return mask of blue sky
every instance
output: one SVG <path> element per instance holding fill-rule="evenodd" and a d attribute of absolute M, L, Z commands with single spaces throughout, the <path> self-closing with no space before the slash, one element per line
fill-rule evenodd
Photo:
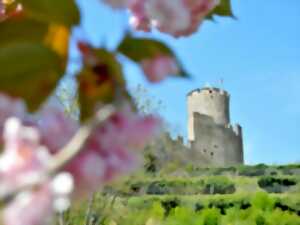
<path fill-rule="evenodd" d="M 150 95 L 162 101 L 165 107 L 161 112 L 167 121 L 172 124 L 176 132 L 186 136 L 186 123 L 187 119 L 186 106 L 186 93 L 193 89 L 201 87 L 207 82 L 218 87 L 220 78 L 224 79 L 224 88 L 231 93 L 231 119 L 233 123 L 237 122 L 241 124 L 244 130 L 245 163 L 288 163 L 300 161 L 300 31 L 299 27 L 300 17 L 300 0 L 294 0 L 284 1 L 280 0 L 232 0 L 233 11 L 238 19 L 224 18 L 216 18 L 216 22 L 205 22 L 198 33 L 190 37 L 178 39 L 155 32 L 151 36 L 170 44 L 193 78 L 187 80 L 171 78 L 158 85 L 149 84 L 144 78 L 138 67 L 131 63 L 126 63 L 124 68 L 130 89 L 140 84 L 149 89 Z M 85 39 L 97 46 L 104 44 L 109 48 L 114 48 L 122 36 L 122 32 L 127 28 L 127 12 L 116 12 L 101 4 L 99 0 L 78 0 L 83 16 L 81 27 L 75 30 L 74 34 L 76 39 Z M 75 49 L 71 48 L 72 54 L 76 57 Z M 146 35 L 141 32 L 137 35 Z"/>

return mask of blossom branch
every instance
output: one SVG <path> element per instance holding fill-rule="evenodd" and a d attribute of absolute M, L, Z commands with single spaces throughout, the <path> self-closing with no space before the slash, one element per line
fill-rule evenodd
<path fill-rule="evenodd" d="M 93 119 L 79 129 L 79 130 L 74 136 L 68 144 L 56 154 L 50 162 L 48 166 L 47 173 L 51 175 L 55 174 L 56 173 L 61 169 L 71 160 L 77 155 L 81 152 L 82 148 L 86 141 L 89 136 L 94 129 L 95 128 L 108 119 L 113 113 L 115 111 L 113 106 L 111 105 L 107 105 L 98 111 Z"/>
<path fill-rule="evenodd" d="M 55 175 L 59 171 L 69 162 L 76 156 L 84 149 L 83 147 L 89 136 L 95 128 L 101 124 L 105 121 L 115 112 L 115 108 L 111 105 L 108 105 L 103 107 L 98 111 L 93 119 L 81 127 L 69 142 L 56 154 L 53 157 L 49 162 L 45 170 L 39 176 L 35 176 L 27 182 L 18 187 L 14 189 L 9 190 L 5 188 L 0 188 L 0 203 L 7 203 L 13 198 L 20 192 L 29 189 L 31 189 L 42 184 L 46 180 L 50 177 Z"/>

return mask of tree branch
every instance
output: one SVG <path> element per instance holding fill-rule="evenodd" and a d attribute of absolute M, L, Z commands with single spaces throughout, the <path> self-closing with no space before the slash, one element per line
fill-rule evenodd
<path fill-rule="evenodd" d="M 47 172 L 52 175 L 59 171 L 61 169 L 71 160 L 77 155 L 81 152 L 82 148 L 86 141 L 89 136 L 94 129 L 109 118 L 112 114 L 115 111 L 113 105 L 109 105 L 104 107 L 96 113 L 96 115 L 93 120 L 90 121 L 79 129 L 79 130 L 74 136 L 68 144 L 56 154 L 50 162 L 48 166 Z"/>
<path fill-rule="evenodd" d="M 111 105 L 108 105 L 103 107 L 96 113 L 95 117 L 80 128 L 67 145 L 66 145 L 56 154 L 52 157 L 49 163 L 44 171 L 39 176 L 12 190 L 4 188 L 2 190 L 0 187 L 0 203 L 6 203 L 12 200 L 19 192 L 24 190 L 31 189 L 42 184 L 46 180 L 53 176 L 58 172 L 69 162 L 83 150 L 83 147 L 87 140 L 89 136 L 93 131 L 97 127 L 105 121 L 115 112 L 115 108 Z"/>

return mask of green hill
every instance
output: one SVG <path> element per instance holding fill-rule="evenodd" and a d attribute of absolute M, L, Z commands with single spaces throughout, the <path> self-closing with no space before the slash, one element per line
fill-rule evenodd
<path fill-rule="evenodd" d="M 64 215 L 65 222 L 69 224 L 85 224 L 94 225 L 98 224 L 117 225 L 234 225 L 300 225 L 300 164 L 280 166 L 268 166 L 261 164 L 254 166 L 240 166 L 224 168 L 199 168 L 191 166 L 168 174 L 146 173 L 131 177 L 121 183 L 107 186 L 100 192 L 95 194 L 92 200 L 72 209 Z"/>

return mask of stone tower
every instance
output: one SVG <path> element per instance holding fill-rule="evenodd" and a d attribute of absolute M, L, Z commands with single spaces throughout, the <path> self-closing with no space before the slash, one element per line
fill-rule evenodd
<path fill-rule="evenodd" d="M 192 150 L 202 154 L 203 162 L 209 165 L 217 165 L 221 166 L 239 164 L 243 164 L 243 151 L 242 130 L 241 126 L 237 124 L 233 126 L 230 123 L 230 112 L 229 108 L 230 96 L 226 91 L 218 88 L 204 88 L 191 91 L 187 96 L 188 112 L 188 138 Z"/>

